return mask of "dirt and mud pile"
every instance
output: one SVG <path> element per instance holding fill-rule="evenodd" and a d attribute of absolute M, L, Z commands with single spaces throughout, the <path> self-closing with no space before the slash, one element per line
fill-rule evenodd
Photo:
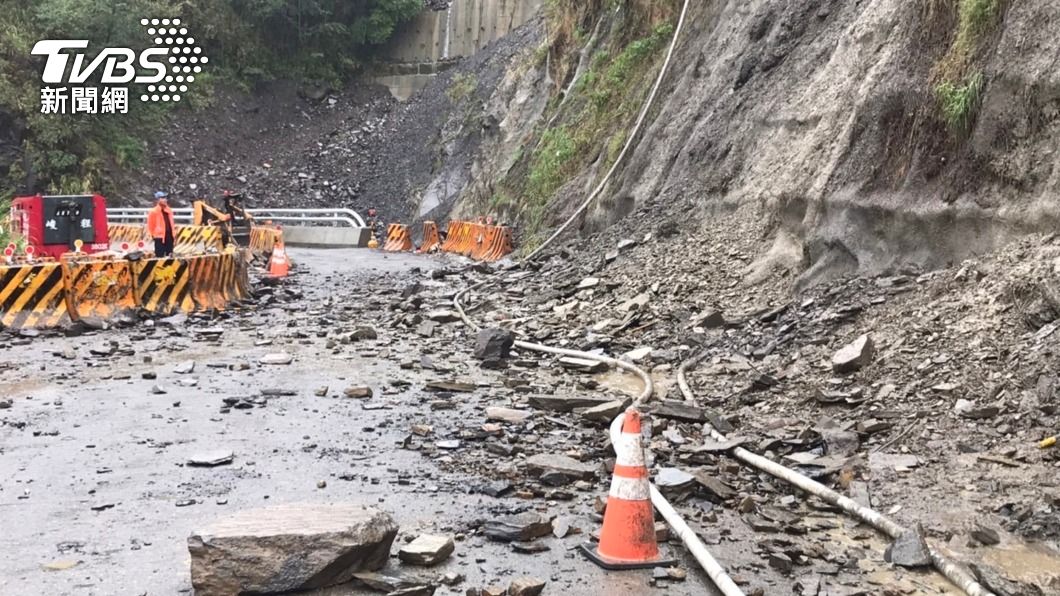
<path fill-rule="evenodd" d="M 697 231 L 706 240 L 692 249 L 680 224 L 664 221 L 646 229 L 620 224 L 599 235 L 560 249 L 537 270 L 501 273 L 499 286 L 472 294 L 470 311 L 481 324 L 511 327 L 527 340 L 625 358 L 652 372 L 659 385 L 650 411 L 654 480 L 691 519 L 743 540 L 758 541 L 765 582 L 809 594 L 808 579 L 821 587 L 864 582 L 848 575 L 849 561 L 877 557 L 869 551 L 820 552 L 832 525 L 815 526 L 824 506 L 747 471 L 704 444 L 706 421 L 748 448 L 808 474 L 911 527 L 922 521 L 928 538 L 973 564 L 976 575 L 998 594 L 1048 594 L 1060 587 L 1060 577 L 1041 568 L 1026 575 L 1012 561 L 1036 556 L 1060 545 L 1055 479 L 1050 479 L 1059 453 L 1037 445 L 1059 430 L 1055 338 L 1060 323 L 1056 290 L 1060 245 L 1055 236 L 1029 238 L 995 255 L 932 271 L 909 268 L 874 277 L 842 278 L 793 295 L 789 280 L 770 279 L 752 288 L 740 282 L 759 251 L 756 235 L 722 226 Z M 503 372 L 505 388 L 495 403 L 517 411 L 495 414 L 524 424 L 523 435 L 491 438 L 476 452 L 475 431 L 463 424 L 472 457 L 457 457 L 456 467 L 497 479 L 486 488 L 562 500 L 579 487 L 578 463 L 610 457 L 603 429 L 640 389 L 635 378 L 585 369 L 578 380 L 560 361 L 534 363 L 537 357 L 520 352 Z M 674 382 L 678 366 L 697 355 L 703 359 L 688 375 L 697 399 L 684 401 Z M 568 471 L 555 468 L 562 457 L 575 458 Z M 555 465 L 534 468 L 538 455 Z M 491 463 L 499 456 L 510 458 L 513 465 Z"/>

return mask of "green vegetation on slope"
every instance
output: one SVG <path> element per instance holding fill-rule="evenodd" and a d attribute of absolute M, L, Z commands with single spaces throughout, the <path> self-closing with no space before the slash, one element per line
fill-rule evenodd
<path fill-rule="evenodd" d="M 984 38 L 998 25 L 1003 12 L 1004 0 L 949 0 L 956 11 L 956 31 L 950 48 L 936 68 L 938 81 L 935 87 L 935 93 L 944 121 L 955 134 L 966 134 L 971 128 L 978 110 L 985 82 L 981 71 L 974 68 L 976 56 L 981 51 Z"/>
<path fill-rule="evenodd" d="M 545 117 L 549 123 L 524 145 L 525 151 L 500 186 L 490 207 L 505 209 L 509 218 L 517 219 L 524 224 L 523 249 L 533 249 L 561 201 L 556 195 L 561 188 L 594 163 L 599 163 L 599 177 L 613 164 L 626 140 L 626 134 L 641 107 L 665 48 L 673 33 L 671 19 L 674 2 L 667 0 L 607 0 L 607 7 L 594 8 L 568 0 L 554 0 L 550 5 L 550 31 L 558 31 L 549 46 L 557 79 L 576 76 L 573 69 L 582 51 L 592 52 L 588 65 L 578 76 L 569 95 L 554 97 Z M 592 27 L 594 18 L 614 18 L 611 37 L 596 48 L 585 48 L 586 30 Z M 654 13 L 659 21 L 653 25 L 647 13 Z M 546 55 L 533 57 L 540 65 Z M 615 6 L 620 9 L 615 17 Z"/>
<path fill-rule="evenodd" d="M 139 19 L 180 17 L 212 62 L 191 90 L 184 104 L 191 109 L 209 104 L 211 82 L 224 81 L 246 86 L 276 78 L 309 79 L 337 84 L 355 72 L 372 46 L 390 39 L 397 25 L 423 10 L 423 0 L 185 0 L 177 4 L 167 0 L 0 0 L 0 122 L 8 115 L 16 124 L 15 131 L 0 131 L 0 161 L 5 153 L 4 143 L 16 143 L 16 165 L 0 164 L 0 198 L 9 197 L 28 175 L 22 163 L 27 163 L 40 187 L 55 192 L 107 191 L 109 178 L 114 172 L 143 166 L 147 148 L 146 141 L 159 132 L 170 110 L 161 104 L 130 101 L 128 115 L 45 115 L 40 113 L 42 58 L 30 55 L 33 44 L 42 39 L 90 39 L 89 54 L 105 47 L 129 47 L 139 51 L 151 44 Z"/>

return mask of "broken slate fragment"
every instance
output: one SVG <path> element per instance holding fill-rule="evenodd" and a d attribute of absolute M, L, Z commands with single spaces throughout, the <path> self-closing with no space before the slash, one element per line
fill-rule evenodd
<path fill-rule="evenodd" d="M 835 353 L 832 358 L 832 367 L 834 372 L 842 374 L 853 372 L 859 370 L 870 363 L 874 354 L 874 345 L 870 337 L 866 334 L 859 337 L 853 342 L 845 346 Z"/>
<path fill-rule="evenodd" d="M 657 473 L 655 480 L 656 485 L 661 491 L 669 490 L 678 491 L 686 488 L 692 485 L 696 480 L 693 475 L 676 468 L 660 468 Z"/>
<path fill-rule="evenodd" d="M 356 505 L 326 505 L 294 504 L 241 512 L 192 534 L 187 542 L 191 560 L 191 581 L 196 592 L 202 594 L 282 593 L 320 588 L 349 582 L 357 572 L 378 570 L 386 564 L 398 527 L 391 516 L 379 510 Z"/>
<path fill-rule="evenodd" d="M 422 535 L 400 549 L 398 555 L 400 560 L 408 564 L 424 566 L 433 566 L 447 559 L 455 551 L 455 544 L 452 537 L 441 535 Z"/>
<path fill-rule="evenodd" d="M 560 412 L 571 412 L 579 408 L 590 408 L 610 403 L 613 399 L 605 397 L 569 396 L 536 395 L 529 397 L 529 402 L 532 407 L 539 409 Z"/>
<path fill-rule="evenodd" d="M 703 470 L 698 470 L 694 475 L 696 481 L 706 493 L 709 499 L 713 502 L 718 503 L 737 497 L 740 493 L 723 482 L 709 475 Z"/>
<path fill-rule="evenodd" d="M 196 363 L 193 361 L 187 361 L 177 365 L 174 369 L 174 373 L 179 374 L 191 374 L 195 369 Z"/>
<path fill-rule="evenodd" d="M 515 340 L 514 333 L 510 330 L 498 328 L 485 328 L 478 331 L 474 353 L 476 359 L 485 361 L 506 359 L 510 356 L 510 352 Z"/>
<path fill-rule="evenodd" d="M 549 518 L 534 512 L 525 512 L 520 514 L 499 519 L 486 521 L 484 533 L 490 539 L 501 542 L 527 542 L 552 533 L 552 526 Z"/>
<path fill-rule="evenodd" d="M 89 350 L 90 354 L 98 356 L 110 356 L 117 350 L 113 343 L 106 342 L 102 342 L 92 346 Z"/>
<path fill-rule="evenodd" d="M 551 473 L 560 473 L 573 479 L 588 480 L 593 480 L 596 476 L 597 465 L 593 464 L 580 462 L 567 456 L 555 454 L 538 454 L 527 459 L 525 463 L 527 470 L 531 475 L 540 476 Z"/>
<path fill-rule="evenodd" d="M 475 392 L 476 386 L 472 384 L 453 381 L 431 381 L 426 384 L 426 390 L 456 392 Z"/>
<path fill-rule="evenodd" d="M 610 422 L 626 409 L 632 400 L 617 400 L 605 403 L 583 410 L 581 413 L 582 418 L 589 421 L 606 422 Z"/>
<path fill-rule="evenodd" d="M 603 362 L 581 358 L 569 357 L 564 357 L 559 360 L 559 364 L 566 369 L 586 373 L 599 373 L 607 370 L 607 365 Z"/>
<path fill-rule="evenodd" d="M 724 327 L 726 323 L 723 313 L 717 310 L 708 310 L 692 318 L 688 327 L 692 328 L 701 327 L 699 328 L 710 329 Z"/>
<path fill-rule="evenodd" d="M 426 318 L 437 323 L 449 323 L 459 321 L 460 319 L 459 315 L 454 311 L 446 309 L 440 309 L 438 310 L 431 311 L 426 314 Z"/>
<path fill-rule="evenodd" d="M 509 586 L 507 596 L 537 596 L 541 594 L 545 587 L 546 581 L 534 577 L 524 576 L 513 580 Z"/>
<path fill-rule="evenodd" d="M 293 357 L 286 353 L 274 353 L 272 354 L 268 354 L 260 358 L 259 363 L 266 365 L 289 365 L 293 361 Z"/>
<path fill-rule="evenodd" d="M 486 410 L 486 416 L 487 420 L 514 423 L 522 422 L 532 416 L 532 412 L 526 410 L 522 410 L 499 407 L 488 407 Z"/>
<path fill-rule="evenodd" d="M 195 454 L 190 457 L 187 463 L 191 466 L 208 467 L 212 467 L 231 463 L 234 459 L 234 452 L 230 450 L 217 450 Z"/>
<path fill-rule="evenodd" d="M 618 311 L 623 312 L 638 311 L 643 310 L 650 301 L 649 295 L 645 293 L 642 293 L 624 302 L 618 306 Z"/>
<path fill-rule="evenodd" d="M 653 351 L 651 347 L 641 347 L 624 353 L 621 358 L 630 362 L 637 363 L 641 362 L 650 356 Z"/>
<path fill-rule="evenodd" d="M 362 399 L 371 398 L 373 395 L 373 390 L 367 386 L 351 386 L 344 390 L 344 394 L 347 398 Z"/>
<path fill-rule="evenodd" d="M 929 548 L 923 536 L 923 529 L 918 526 L 915 530 L 908 530 L 896 539 L 886 550 L 884 554 L 885 560 L 899 566 L 910 568 L 924 567 L 932 565 L 932 560 Z"/>

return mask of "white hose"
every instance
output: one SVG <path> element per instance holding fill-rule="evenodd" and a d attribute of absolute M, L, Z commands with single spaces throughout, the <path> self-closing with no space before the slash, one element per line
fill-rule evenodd
<path fill-rule="evenodd" d="M 667 73 L 683 29 L 691 0 L 685 0 L 666 58 L 650 93 L 644 104 L 636 122 L 627 139 L 620 153 L 604 177 L 600 182 L 573 214 L 547 239 L 524 259 L 524 263 L 530 261 L 547 247 L 557 238 L 577 219 L 604 190 L 632 147 L 652 107 Z"/>
<path fill-rule="evenodd" d="M 684 521 L 659 491 L 651 484 L 650 495 L 652 504 L 663 517 L 724 596 L 746 596 L 713 557 L 698 536 Z M 586 359 L 607 364 L 636 374 L 644 382 L 644 387 L 633 405 L 640 405 L 648 401 L 654 393 L 654 384 L 650 375 L 642 369 L 628 362 L 601 355 L 580 351 L 552 347 L 525 341 L 517 340 L 513 345 L 522 349 L 556 355 Z M 453 299 L 453 303 L 458 315 L 469 328 L 476 331 L 481 327 L 466 314 L 461 302 L 463 295 L 488 284 L 481 282 L 457 292 Z M 616 432 L 620 434 L 624 414 L 620 414 L 612 423 L 610 434 L 612 445 L 618 444 Z"/>
<path fill-rule="evenodd" d="M 894 539 L 905 533 L 906 529 L 887 517 L 846 497 L 814 480 L 764 457 L 746 450 L 741 447 L 737 447 L 731 450 L 732 456 L 757 469 L 787 482 L 840 508 L 850 515 L 874 527 Z M 970 596 L 994 596 L 991 592 L 978 583 L 976 579 L 963 568 L 948 560 L 937 548 L 929 548 L 934 567 L 954 584 Z M 703 359 L 707 353 L 705 349 L 700 355 L 691 358 L 679 367 L 677 375 L 678 386 L 686 400 L 693 401 L 695 397 L 686 379 L 687 370 Z M 709 424 L 704 425 L 712 438 L 719 442 L 724 442 L 728 439 Z"/>
<path fill-rule="evenodd" d="M 682 541 L 690 552 L 724 596 L 745 596 L 743 592 L 727 574 L 724 569 L 712 556 L 698 536 L 687 524 L 654 485 L 649 485 L 651 501 L 656 510 L 660 513 L 671 529 Z M 610 426 L 610 437 L 613 446 L 621 444 L 620 438 L 625 417 L 624 413 L 617 416 Z"/>
<path fill-rule="evenodd" d="M 581 214 L 604 189 L 627 155 L 646 119 L 668 70 L 686 20 L 690 0 L 685 0 L 682 11 L 664 62 L 655 83 L 621 152 L 603 179 L 569 219 L 523 261 L 523 265 L 531 260 L 554 241 Z M 650 486 L 650 494 L 652 503 L 715 584 L 725 596 L 746 596 L 711 555 L 705 545 L 654 486 Z M 639 405 L 649 400 L 654 392 L 654 384 L 649 374 L 633 364 L 605 356 L 582 351 L 563 349 L 519 340 L 514 343 L 517 348 L 544 353 L 580 358 L 604 363 L 636 374 L 644 384 L 644 388 L 634 403 Z M 485 281 L 466 288 L 454 296 L 453 303 L 460 317 L 467 326 L 476 331 L 481 328 L 465 313 L 460 301 L 463 295 L 481 287 L 492 285 L 492 281 Z M 615 445 L 613 428 L 620 428 L 625 414 L 620 414 L 612 424 L 612 444 Z"/>

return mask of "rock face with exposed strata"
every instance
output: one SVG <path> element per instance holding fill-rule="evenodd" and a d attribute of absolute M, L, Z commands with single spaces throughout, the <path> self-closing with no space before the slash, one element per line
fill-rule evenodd
<path fill-rule="evenodd" d="M 356 573 L 381 569 L 385 564 L 399 527 L 391 516 L 379 510 L 352 505 L 306 505 L 295 504 L 241 512 L 193 534 L 187 542 L 191 558 L 191 576 L 196 596 L 235 596 L 241 594 L 274 594 L 313 589 L 345 583 Z"/>

